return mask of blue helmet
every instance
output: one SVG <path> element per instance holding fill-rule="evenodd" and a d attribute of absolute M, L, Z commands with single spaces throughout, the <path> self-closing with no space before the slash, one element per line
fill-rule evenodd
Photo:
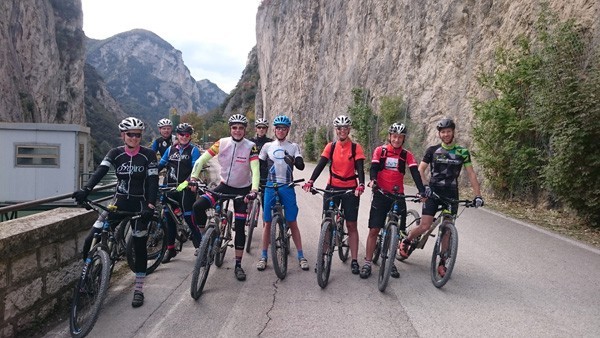
<path fill-rule="evenodd" d="M 274 126 L 281 125 L 285 125 L 286 127 L 290 127 L 291 125 L 291 121 L 287 116 L 283 115 L 280 115 L 274 118 L 273 123 Z"/>

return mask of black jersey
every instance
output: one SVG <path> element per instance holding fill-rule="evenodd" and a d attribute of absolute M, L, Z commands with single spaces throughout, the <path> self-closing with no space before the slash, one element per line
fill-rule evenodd
<path fill-rule="evenodd" d="M 141 147 L 137 153 L 128 153 L 125 146 L 121 146 L 110 150 L 85 186 L 91 190 L 102 178 L 107 173 L 111 166 L 114 168 L 117 180 L 116 196 L 143 198 L 152 204 L 156 201 L 158 190 L 158 163 L 156 158 L 156 154 L 152 149 Z"/>
<path fill-rule="evenodd" d="M 184 145 L 179 144 L 169 147 L 162 157 L 159 164 L 159 171 L 166 166 L 168 171 L 167 176 L 167 183 L 180 183 L 189 178 L 195 163 L 200 156 L 200 152 L 198 147 L 191 143 Z"/>
<path fill-rule="evenodd" d="M 265 136 L 260 137 L 256 136 L 256 137 L 249 139 L 256 144 L 256 147 L 259 154 L 261 150 L 261 149 L 266 143 L 271 142 L 274 140 L 270 138 L 265 135 Z M 267 161 L 260 160 L 260 174 L 261 184 L 265 184 L 268 174 L 268 166 Z"/>
<path fill-rule="evenodd" d="M 151 148 L 161 156 L 163 156 L 168 148 L 174 143 L 175 138 L 174 134 L 169 137 L 165 139 L 161 136 L 154 140 L 154 141 L 151 146 Z"/>
<path fill-rule="evenodd" d="M 437 144 L 427 149 L 422 161 L 430 165 L 431 171 L 431 176 L 429 184 L 432 186 L 458 189 L 458 179 L 463 165 L 468 166 L 472 165 L 469 151 L 465 148 L 457 145 L 447 146 L 441 144 Z"/>

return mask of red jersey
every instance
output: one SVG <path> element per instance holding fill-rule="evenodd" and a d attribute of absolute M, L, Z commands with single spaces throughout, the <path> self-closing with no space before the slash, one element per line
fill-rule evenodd
<path fill-rule="evenodd" d="M 402 158 L 402 147 L 397 149 L 389 144 L 375 148 L 372 158 L 372 163 L 379 163 L 382 159 L 382 153 L 388 152 L 384 157 L 386 162 L 380 164 L 380 170 L 377 175 L 377 185 L 383 190 L 392 194 L 394 186 L 398 186 L 398 192 L 402 194 L 404 193 L 404 169 L 400 170 L 399 165 L 404 165 L 408 167 L 417 167 L 418 165 L 411 151 L 405 150 L 405 158 Z M 385 148 L 385 152 L 381 150 Z"/>

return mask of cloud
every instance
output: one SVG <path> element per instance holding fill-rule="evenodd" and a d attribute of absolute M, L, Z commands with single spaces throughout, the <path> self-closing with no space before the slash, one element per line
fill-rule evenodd
<path fill-rule="evenodd" d="M 96 39 L 105 39 L 119 33 L 138 28 L 142 28 L 153 32 L 181 51 L 184 62 L 196 80 L 207 79 L 215 83 L 226 92 L 230 92 L 236 85 L 246 64 L 248 54 L 256 42 L 255 26 L 256 14 L 260 0 L 141 0 L 82 0 L 84 32 L 88 37 Z"/>

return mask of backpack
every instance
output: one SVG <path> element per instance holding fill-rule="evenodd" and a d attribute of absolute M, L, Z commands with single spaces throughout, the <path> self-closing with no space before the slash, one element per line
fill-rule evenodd
<path fill-rule="evenodd" d="M 398 161 L 398 171 L 404 175 L 405 173 L 406 163 L 407 151 L 403 148 L 400 154 Z M 381 151 L 380 160 L 380 164 L 383 164 L 384 167 L 387 157 L 387 146 L 382 146 Z M 384 168 L 380 169 L 383 170 Z"/>
<path fill-rule="evenodd" d="M 329 165 L 330 176 L 334 177 L 342 181 L 347 181 L 354 180 L 358 177 L 356 174 L 350 177 L 345 178 L 333 173 L 331 167 L 332 167 L 333 157 L 335 146 L 337 142 L 336 140 L 334 143 L 333 141 L 330 149 L 329 160 L 330 167 Z M 350 159 L 354 160 L 356 156 L 356 150 L 357 144 L 353 142 L 352 141 L 351 150 L 351 155 Z"/>

